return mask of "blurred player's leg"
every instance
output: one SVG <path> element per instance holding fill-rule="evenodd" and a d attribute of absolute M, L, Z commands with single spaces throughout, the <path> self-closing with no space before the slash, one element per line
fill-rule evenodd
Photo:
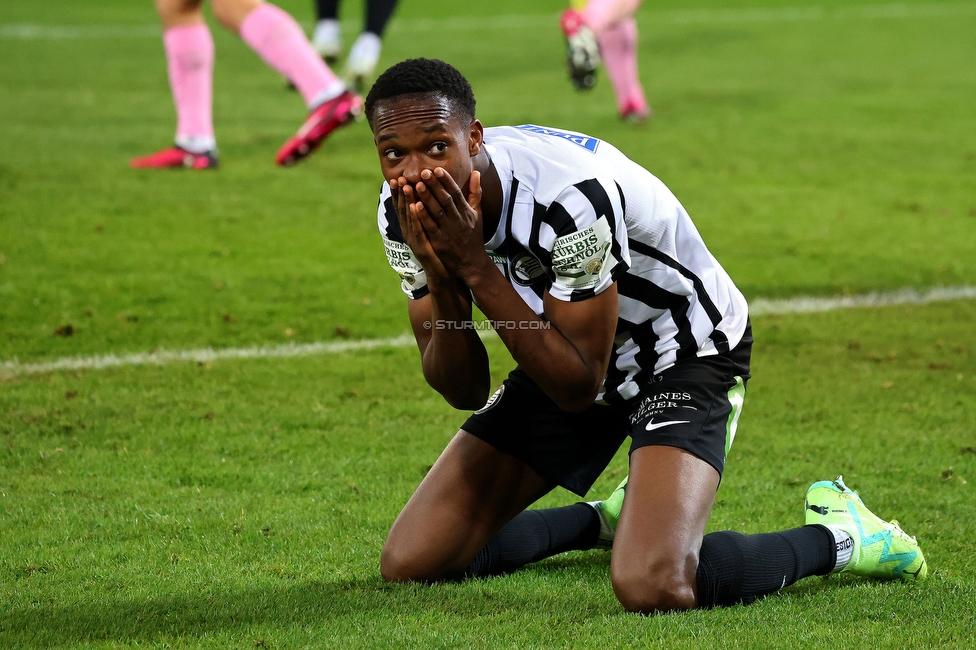
<path fill-rule="evenodd" d="M 595 82 L 596 67 L 602 62 L 605 66 L 616 96 L 618 109 L 622 117 L 640 120 L 646 119 L 650 113 L 637 73 L 637 25 L 633 17 L 643 0 L 574 0 L 571 7 L 563 12 L 561 26 L 567 40 L 568 61 L 572 82 L 580 89 L 589 89 Z"/>
<path fill-rule="evenodd" d="M 258 5 L 244 17 L 239 26 L 240 37 L 270 66 L 292 81 L 310 108 L 339 95 L 344 89 L 344 85 L 316 54 L 298 23 L 286 12 L 274 5 L 264 3 Z"/>
<path fill-rule="evenodd" d="M 340 56 L 342 49 L 341 29 L 338 19 L 338 10 L 339 0 L 316 0 L 317 22 L 313 34 L 312 43 L 319 55 L 330 65 L 334 65 Z"/>
<path fill-rule="evenodd" d="M 589 0 L 579 12 L 586 24 L 595 32 L 600 32 L 628 18 L 632 18 L 639 8 L 643 0 Z"/>
<path fill-rule="evenodd" d="M 397 0 L 367 0 L 366 5 L 366 14 L 365 29 L 358 37 L 351 48 L 346 66 L 346 77 L 350 84 L 360 92 L 363 92 L 373 75 L 381 53 L 383 35 L 397 4 Z"/>
<path fill-rule="evenodd" d="M 160 168 L 183 167 L 201 169 L 217 167 L 217 156 L 212 119 L 212 80 L 214 64 L 214 46 L 210 31 L 204 22 L 197 3 L 176 2 L 162 0 L 156 4 L 164 25 L 163 41 L 167 60 L 168 78 L 177 115 L 175 146 L 148 156 L 132 159 L 131 166 L 139 168 Z"/>
<path fill-rule="evenodd" d="M 632 18 L 627 18 L 603 30 L 595 32 L 605 68 L 614 90 L 620 117 L 641 121 L 646 119 L 651 115 L 638 74 L 637 46 L 638 32 L 636 21 Z"/>
<path fill-rule="evenodd" d="M 353 120 L 361 112 L 362 98 L 346 90 L 345 86 L 319 57 L 296 21 L 286 12 L 271 4 L 257 4 L 239 23 L 239 35 L 265 62 L 294 83 L 312 112 L 296 134 L 285 143 L 276 156 L 276 162 L 281 165 L 291 165 L 313 152 L 335 129 Z M 253 2 L 253 0 L 221 0 L 214 5 L 232 2 Z"/>

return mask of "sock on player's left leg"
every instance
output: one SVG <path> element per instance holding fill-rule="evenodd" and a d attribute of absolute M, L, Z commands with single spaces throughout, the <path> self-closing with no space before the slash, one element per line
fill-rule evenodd
<path fill-rule="evenodd" d="M 603 63 L 614 91 L 620 116 L 646 120 L 650 113 L 638 73 L 638 60 L 637 55 L 638 33 L 636 21 L 632 18 L 627 18 L 595 34 L 598 42 Z"/>
<path fill-rule="evenodd" d="M 300 92 L 309 108 L 313 108 L 342 93 L 346 87 L 321 59 L 307 39 L 303 30 L 289 14 L 274 5 L 265 3 L 252 10 L 241 23 L 240 36 L 265 62 L 292 82 Z"/>
<path fill-rule="evenodd" d="M 578 503 L 570 506 L 538 510 L 525 510 L 510 521 L 478 554 L 465 572 L 465 577 L 479 577 L 509 573 L 527 564 L 570 550 L 588 550 L 594 546 L 600 531 L 600 523 L 595 509 L 588 503 Z"/>
<path fill-rule="evenodd" d="M 824 526 L 810 525 L 781 532 L 749 535 L 728 531 L 712 532 L 703 538 L 697 573 L 697 607 L 704 608 L 754 602 L 759 597 L 778 591 L 802 578 L 814 575 L 826 575 L 835 567 L 837 558 L 834 534 Z"/>

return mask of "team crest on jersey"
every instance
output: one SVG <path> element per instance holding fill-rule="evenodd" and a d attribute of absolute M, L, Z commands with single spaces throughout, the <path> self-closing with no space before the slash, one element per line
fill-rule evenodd
<path fill-rule="evenodd" d="M 600 142 L 598 139 L 588 136 L 582 134 L 566 132 L 534 125 L 528 124 L 518 126 L 515 128 L 533 133 L 564 139 L 591 152 L 595 152 Z"/>
<path fill-rule="evenodd" d="M 547 273 L 543 265 L 535 257 L 528 253 L 522 253 L 512 260 L 511 265 L 511 275 L 515 282 L 524 286 L 529 286 L 546 277 Z"/>

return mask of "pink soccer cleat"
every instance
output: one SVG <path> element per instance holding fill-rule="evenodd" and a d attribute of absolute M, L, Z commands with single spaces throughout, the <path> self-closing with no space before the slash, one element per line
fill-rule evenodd
<path fill-rule="evenodd" d="M 202 153 L 194 153 L 178 147 L 174 146 L 146 156 L 134 158 L 130 161 L 131 168 L 179 168 L 202 169 L 212 169 L 218 167 L 218 155 L 216 149 Z"/>
<path fill-rule="evenodd" d="M 290 166 L 312 153 L 336 129 L 355 120 L 362 113 L 363 99 L 358 95 L 347 90 L 336 97 L 325 102 L 313 110 L 296 134 L 285 143 L 277 153 L 276 164 L 283 166 Z"/>
<path fill-rule="evenodd" d="M 643 122 L 649 119 L 653 113 L 652 109 L 648 105 L 646 101 L 632 100 L 627 101 L 620 111 L 620 115 L 621 119 L 636 122 Z"/>

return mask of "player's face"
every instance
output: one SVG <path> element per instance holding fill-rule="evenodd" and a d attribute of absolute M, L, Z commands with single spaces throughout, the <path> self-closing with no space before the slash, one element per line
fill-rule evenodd
<path fill-rule="evenodd" d="M 451 175 L 459 186 L 466 187 L 472 170 L 472 159 L 480 150 L 482 142 L 482 129 L 478 120 L 463 124 L 448 100 L 436 94 L 406 96 L 376 103 L 373 116 L 374 138 L 383 174 L 388 181 L 403 177 L 411 186 L 419 182 L 421 171 L 442 167 Z"/>

